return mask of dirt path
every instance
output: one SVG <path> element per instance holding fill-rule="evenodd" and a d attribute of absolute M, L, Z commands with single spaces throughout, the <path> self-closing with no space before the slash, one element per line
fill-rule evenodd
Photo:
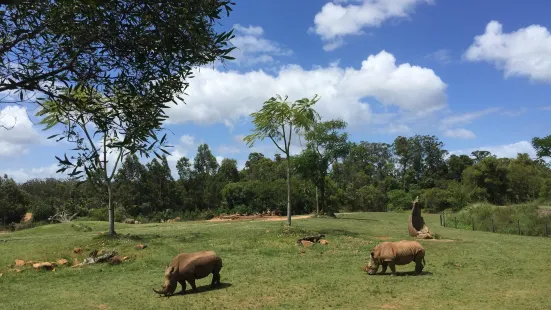
<path fill-rule="evenodd" d="M 252 215 L 254 216 L 241 216 L 233 218 L 222 218 L 216 217 L 207 221 L 211 222 L 216 222 L 237 221 L 249 220 L 266 221 L 284 221 L 288 218 L 285 216 L 256 216 Z M 313 216 L 311 215 L 298 215 L 296 216 L 292 216 L 292 220 L 301 219 L 311 218 Z"/>

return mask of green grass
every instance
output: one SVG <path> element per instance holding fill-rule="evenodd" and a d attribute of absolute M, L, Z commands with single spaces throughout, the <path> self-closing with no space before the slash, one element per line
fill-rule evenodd
<path fill-rule="evenodd" d="M 383 236 L 393 240 L 410 239 L 407 233 L 407 214 L 385 213 L 338 214 L 338 219 L 323 218 L 295 220 L 291 229 L 284 229 L 284 222 L 247 221 L 233 222 L 188 222 L 136 225 L 116 224 L 118 233 L 126 236 L 114 239 L 96 234 L 107 229 L 105 222 L 74 222 L 80 225 L 62 224 L 48 225 L 8 234 L 0 234 L 0 302 L 3 309 L 257 309 L 537 309 L 547 308 L 551 303 L 551 266 L 549 262 L 551 239 L 459 230 L 439 226 L 439 215 L 423 215 L 429 226 L 441 238 L 455 240 L 451 242 L 420 240 L 426 250 L 426 274 L 421 276 L 369 276 L 359 268 L 366 263 L 370 250 Z M 164 267 L 177 253 L 213 249 L 222 257 L 224 266 L 221 273 L 223 288 L 212 290 L 203 287 L 210 284 L 211 276 L 197 281 L 202 293 L 162 298 L 152 292 L 152 287 L 159 288 L 163 282 Z M 8 269 L 15 259 L 50 261 L 61 258 L 72 259 L 75 246 L 84 248 L 81 259 L 93 249 L 115 249 L 123 256 L 131 256 L 129 261 L 117 266 L 104 264 L 78 268 L 60 267 L 54 272 L 37 272 L 26 266 L 20 274 Z M 324 246 L 317 244 L 310 248 L 295 247 L 295 240 L 306 233 L 325 233 L 331 244 Z M 413 271 L 415 265 L 397 266 L 398 272 Z M 149 246 L 144 250 L 135 250 L 135 245 L 143 242 Z"/>

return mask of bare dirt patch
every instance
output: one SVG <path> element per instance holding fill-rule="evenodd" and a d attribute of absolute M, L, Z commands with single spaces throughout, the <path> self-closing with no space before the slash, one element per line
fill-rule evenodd
<path fill-rule="evenodd" d="M 240 215 L 230 215 L 232 216 L 216 217 L 209 220 L 207 221 L 212 222 L 217 222 L 234 221 L 247 220 L 270 221 L 283 221 L 287 219 L 287 217 L 285 216 L 274 216 L 252 215 L 246 215 L 248 216 Z M 303 219 L 310 218 L 313 216 L 311 215 L 300 215 L 296 216 L 292 216 L 292 220 L 299 219 Z"/>
<path fill-rule="evenodd" d="M 387 240 L 392 239 L 392 237 L 386 236 L 377 236 L 373 238 L 375 238 L 381 240 Z"/>
<path fill-rule="evenodd" d="M 381 309 L 397 309 L 397 306 L 396 305 L 388 304 L 383 304 L 381 307 Z"/>

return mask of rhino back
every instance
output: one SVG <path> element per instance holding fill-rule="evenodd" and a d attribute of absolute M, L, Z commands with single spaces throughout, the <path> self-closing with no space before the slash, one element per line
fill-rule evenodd
<path fill-rule="evenodd" d="M 396 256 L 409 256 L 413 255 L 413 256 L 420 252 L 424 251 L 424 250 L 420 243 L 416 241 L 402 240 L 403 241 L 396 242 L 395 245 L 396 252 Z"/>
<path fill-rule="evenodd" d="M 214 255 L 210 255 L 198 257 L 191 262 L 190 261 L 190 265 L 193 265 L 194 273 L 195 278 L 198 279 L 206 277 L 211 273 L 217 270 L 220 270 L 221 266 L 221 258 L 215 254 Z"/>
<path fill-rule="evenodd" d="M 201 251 L 192 253 L 182 258 L 179 262 L 179 269 L 180 273 L 190 273 L 188 272 L 194 273 L 197 266 L 209 265 L 211 260 L 213 260 L 213 257 L 217 257 L 217 254 L 213 251 Z"/>

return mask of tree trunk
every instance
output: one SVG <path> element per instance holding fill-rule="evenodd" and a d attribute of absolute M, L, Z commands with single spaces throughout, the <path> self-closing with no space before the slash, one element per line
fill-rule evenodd
<path fill-rule="evenodd" d="M 327 213 L 327 211 L 325 201 L 325 188 L 323 180 L 320 184 L 320 199 L 321 209 L 323 213 Z"/>
<path fill-rule="evenodd" d="M 291 226 L 291 193 L 290 174 L 290 161 L 289 154 L 287 154 L 287 225 L 290 226 Z"/>
<path fill-rule="evenodd" d="M 112 204 L 112 194 L 111 183 L 107 181 L 108 197 L 108 204 L 109 224 L 109 235 L 113 236 L 116 234 L 114 226 L 115 219 L 114 212 L 114 208 Z"/>
<path fill-rule="evenodd" d="M 316 204 L 316 215 L 319 215 L 319 208 L 318 193 L 318 186 L 315 186 L 315 190 Z"/>

